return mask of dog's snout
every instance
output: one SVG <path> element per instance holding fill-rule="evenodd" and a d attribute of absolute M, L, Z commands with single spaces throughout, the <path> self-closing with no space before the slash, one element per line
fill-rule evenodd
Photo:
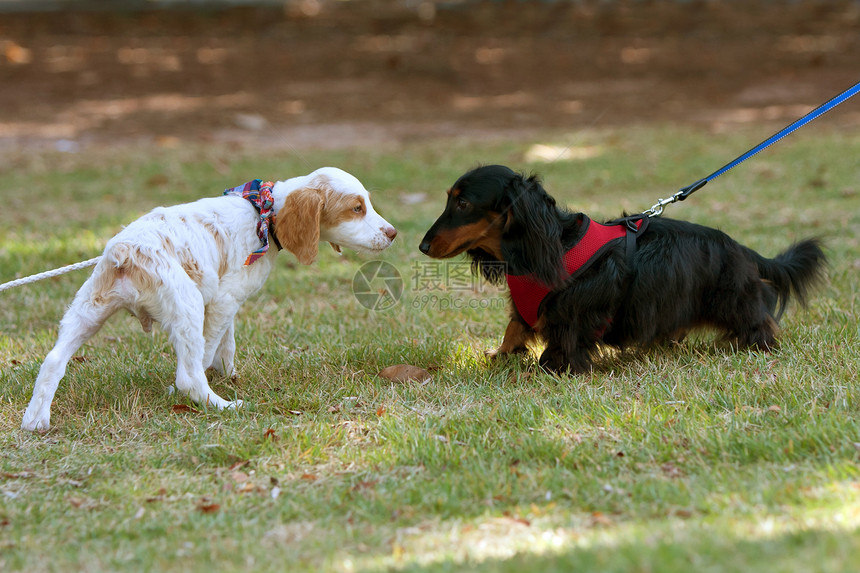
<path fill-rule="evenodd" d="M 426 254 L 429 252 L 430 248 L 430 241 L 429 241 L 425 239 L 421 242 L 419 246 L 419 250 L 423 253 Z"/>
<path fill-rule="evenodd" d="M 397 235 L 397 231 L 394 227 L 389 225 L 389 226 L 382 227 L 381 229 L 384 233 L 389 239 L 393 240 L 395 239 Z"/>

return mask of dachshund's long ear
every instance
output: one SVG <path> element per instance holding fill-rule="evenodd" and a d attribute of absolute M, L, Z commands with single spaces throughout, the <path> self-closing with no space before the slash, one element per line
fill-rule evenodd
<path fill-rule="evenodd" d="M 558 268 L 564 252 L 561 240 L 562 228 L 559 211 L 553 198 L 545 191 L 537 177 L 533 176 L 527 178 L 518 174 L 509 180 L 503 200 L 503 206 L 507 218 L 502 238 L 502 250 L 503 256 L 509 267 L 509 274 L 532 274 L 540 281 L 550 287 L 558 286 L 563 278 Z"/>
<path fill-rule="evenodd" d="M 292 191 L 285 199 L 284 205 L 277 213 L 275 225 L 275 234 L 283 247 L 293 253 L 301 264 L 311 264 L 315 259 L 318 253 L 318 246 L 320 239 L 320 222 L 324 202 L 322 195 L 318 189 L 305 188 Z"/>

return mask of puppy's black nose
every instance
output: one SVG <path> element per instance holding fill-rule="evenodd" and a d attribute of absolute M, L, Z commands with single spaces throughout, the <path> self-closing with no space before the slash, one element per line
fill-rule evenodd
<path fill-rule="evenodd" d="M 427 254 L 430 249 L 430 242 L 426 240 L 423 240 L 419 246 L 419 249 L 422 253 Z"/>

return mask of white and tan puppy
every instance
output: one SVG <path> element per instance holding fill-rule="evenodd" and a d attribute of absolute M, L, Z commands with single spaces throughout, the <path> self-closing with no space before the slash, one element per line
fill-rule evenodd
<path fill-rule="evenodd" d="M 315 261 L 319 242 L 327 241 L 339 252 L 341 246 L 363 253 L 376 253 L 390 246 L 397 231 L 372 208 L 368 192 L 356 178 L 340 169 L 325 167 L 308 175 L 274 183 L 267 194 L 272 217 L 261 224 L 261 207 L 238 195 L 205 198 L 191 203 L 156 209 L 127 226 L 107 243 L 104 253 L 89 279 L 82 285 L 60 324 L 58 340 L 43 362 L 21 427 L 28 431 L 49 429 L 51 403 L 72 354 L 99 330 L 107 318 L 123 308 L 138 317 L 144 330 L 149 331 L 154 320 L 166 331 L 177 355 L 176 389 L 198 403 L 222 409 L 238 406 L 242 401 L 230 402 L 218 396 L 209 386 L 204 370 L 210 367 L 227 376 L 234 375 L 234 316 L 246 299 L 260 289 L 273 268 L 279 245 L 293 253 L 302 265 Z M 267 232 L 273 246 L 266 247 Z"/>

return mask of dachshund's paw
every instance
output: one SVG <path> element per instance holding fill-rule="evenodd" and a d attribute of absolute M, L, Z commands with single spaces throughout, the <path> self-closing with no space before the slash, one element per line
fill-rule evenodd
<path fill-rule="evenodd" d="M 525 354 L 527 351 L 527 347 L 519 348 L 512 350 L 504 350 L 503 346 L 493 350 L 488 350 L 484 352 L 485 356 L 491 360 L 504 359 L 505 357 L 521 355 Z"/>
<path fill-rule="evenodd" d="M 568 365 L 563 363 L 562 361 L 552 360 L 547 360 L 541 359 L 539 364 L 542 369 L 547 372 L 553 374 L 562 374 Z"/>
<path fill-rule="evenodd" d="M 581 374 L 587 372 L 592 368 L 590 363 L 577 364 L 573 361 L 567 360 L 562 354 L 550 354 L 544 353 L 541 357 L 539 363 L 542 368 L 550 373 L 559 375 L 564 374 Z"/>
<path fill-rule="evenodd" d="M 484 351 L 484 355 L 489 359 L 491 360 L 495 360 L 497 358 L 502 357 L 506 354 L 502 352 L 501 353 L 500 349 L 497 349 L 493 350 L 488 350 Z"/>

